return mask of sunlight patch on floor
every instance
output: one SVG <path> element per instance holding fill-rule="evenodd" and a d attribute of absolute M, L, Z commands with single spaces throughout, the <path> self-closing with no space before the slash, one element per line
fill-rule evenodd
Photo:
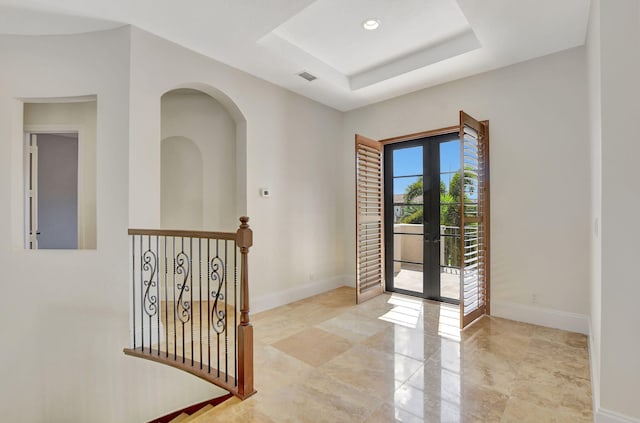
<path fill-rule="evenodd" d="M 422 301 L 394 294 L 389 298 L 388 303 L 394 305 L 393 309 L 379 317 L 379 319 L 410 328 L 416 328 L 423 310 L 423 306 Z"/>

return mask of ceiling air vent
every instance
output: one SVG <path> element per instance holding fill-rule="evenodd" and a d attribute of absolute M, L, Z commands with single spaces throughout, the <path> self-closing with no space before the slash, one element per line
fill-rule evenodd
<path fill-rule="evenodd" d="M 297 75 L 311 83 L 314 80 L 318 78 L 308 72 L 304 71 L 300 73 Z"/>

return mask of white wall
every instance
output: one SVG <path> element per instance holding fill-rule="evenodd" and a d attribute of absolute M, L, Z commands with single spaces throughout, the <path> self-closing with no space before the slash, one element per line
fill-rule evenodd
<path fill-rule="evenodd" d="M 139 30 L 132 29 L 130 113 L 130 225 L 144 227 L 157 227 L 160 223 L 159 209 L 148 208 L 148 204 L 160 204 L 160 158 L 161 120 L 160 97 L 168 91 L 177 88 L 196 88 L 216 98 L 229 112 L 237 124 L 236 137 L 240 138 L 236 146 L 238 188 L 238 214 L 247 213 L 254 232 L 254 244 L 249 257 L 252 302 L 262 308 L 321 289 L 342 284 L 343 238 L 338 225 L 343 216 L 337 195 L 343 188 L 341 155 L 342 119 L 341 113 Z M 261 198 L 259 192 L 262 187 L 271 189 L 271 198 Z"/>
<path fill-rule="evenodd" d="M 201 217 L 200 223 L 183 222 L 182 226 L 178 226 L 184 213 L 175 214 L 175 206 L 181 207 L 174 202 L 169 205 L 165 200 L 164 184 L 161 193 L 163 207 L 162 226 L 168 228 L 195 229 L 235 231 L 240 213 L 236 209 L 236 124 L 227 110 L 217 101 L 209 95 L 193 90 L 170 91 L 161 98 L 161 139 L 165 140 L 169 137 L 185 137 L 192 141 L 200 153 L 199 161 L 204 164 L 199 182 L 200 190 L 197 196 L 201 201 L 199 213 Z M 196 176 L 184 174 L 187 178 L 177 189 L 194 192 L 197 182 L 193 180 Z M 163 181 L 176 183 L 179 174 L 165 175 L 165 165 L 171 166 L 172 158 L 163 156 Z M 173 216 L 166 222 L 164 216 Z M 189 171 L 188 162 L 184 170 Z M 182 209 L 187 206 L 182 202 Z"/>
<path fill-rule="evenodd" d="M 343 215 L 348 273 L 354 274 L 353 135 L 357 133 L 378 139 L 456 125 L 460 108 L 478 119 L 490 120 L 492 283 L 492 310 L 494 314 L 586 332 L 589 307 L 589 258 L 590 198 L 589 175 L 590 161 L 587 120 L 587 97 L 584 47 L 563 52 L 403 96 L 346 113 L 342 153 L 345 185 L 343 191 Z M 535 293 L 537 304 L 531 302 Z"/>
<path fill-rule="evenodd" d="M 636 180 L 640 150 L 640 143 L 634 129 L 640 121 L 640 106 L 638 102 L 640 89 L 640 2 L 636 0 L 600 1 L 600 55 L 602 195 L 601 206 L 602 220 L 601 263 L 600 405 L 605 415 L 610 411 L 640 420 L 640 332 L 637 315 L 640 281 L 635 271 L 640 233 L 640 227 L 636 224 L 640 201 Z"/>
<path fill-rule="evenodd" d="M 84 102 L 38 103 L 25 103 L 24 108 L 24 124 L 26 130 L 59 129 L 67 128 L 76 129 L 80 131 L 78 183 L 79 197 L 79 248 L 88 249 L 95 249 L 97 244 L 96 235 L 96 101 Z"/>
<path fill-rule="evenodd" d="M 3 323 L 0 357 L 0 378 L 3 382 L 3 394 L 0 398 L 0 415 L 3 421 L 39 422 L 87 421 L 96 422 L 139 422 L 188 404 L 214 396 L 219 391 L 191 376 L 163 366 L 124 356 L 121 349 L 129 343 L 129 264 L 127 231 L 128 215 L 129 30 L 125 29 L 85 35 L 40 37 L 0 36 L 0 148 L 0 266 L 3 270 L 0 286 L 5 301 L 0 310 L 0 319 Z M 29 251 L 23 249 L 23 160 L 23 111 L 21 99 L 55 97 L 97 95 L 96 160 L 97 250 Z"/>
<path fill-rule="evenodd" d="M 161 227 L 166 229 L 201 230 L 203 226 L 203 197 L 206 192 L 203 188 L 203 160 L 201 151 L 191 139 L 179 136 L 163 138 L 161 145 Z"/>
<path fill-rule="evenodd" d="M 236 212 L 249 214 L 255 237 L 250 256 L 251 299 L 265 307 L 342 284 L 340 211 L 336 193 L 341 191 L 341 113 L 136 29 L 125 28 L 108 32 L 71 36 L 0 36 L 0 150 L 0 197 L 11 201 L 0 201 L 0 263 L 6 275 L 1 283 L 4 297 L 11 299 L 0 311 L 1 321 L 14 322 L 3 330 L 3 345 L 15 346 L 0 351 L 2 380 L 11 381 L 11 394 L 0 399 L 0 415 L 7 420 L 31 422 L 48 421 L 137 422 L 216 395 L 221 391 L 198 379 L 167 367 L 123 356 L 122 350 L 129 342 L 129 286 L 128 227 L 158 227 L 160 223 L 161 95 L 176 87 L 204 89 L 225 107 L 236 124 Z M 22 247 L 23 226 L 22 115 L 21 98 L 50 98 L 97 95 L 96 159 L 97 249 L 72 251 L 25 251 Z M 259 197 L 260 187 L 271 188 L 272 198 Z"/>

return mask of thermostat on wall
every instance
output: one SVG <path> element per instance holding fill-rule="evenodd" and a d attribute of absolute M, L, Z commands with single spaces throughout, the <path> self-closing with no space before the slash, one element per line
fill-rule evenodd
<path fill-rule="evenodd" d="M 270 197 L 270 189 L 266 188 L 261 188 L 260 191 L 260 195 L 263 197 Z"/>

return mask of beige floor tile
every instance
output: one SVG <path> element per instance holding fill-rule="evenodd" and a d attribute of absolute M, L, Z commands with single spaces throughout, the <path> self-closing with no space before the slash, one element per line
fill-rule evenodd
<path fill-rule="evenodd" d="M 280 387 L 294 383 L 304 381 L 308 374 L 313 370 L 312 366 L 300 360 L 271 346 L 258 343 L 254 344 L 254 373 L 255 387 L 260 393 L 266 391 L 277 389 Z"/>
<path fill-rule="evenodd" d="M 529 343 L 529 347 L 525 355 L 522 360 L 522 364 L 537 368 L 541 371 L 555 371 L 570 375 L 577 377 L 588 379 L 590 374 L 589 357 L 587 348 L 575 348 L 562 344 L 540 339 L 532 338 Z"/>
<path fill-rule="evenodd" d="M 478 416 L 469 414 L 458 404 L 436 398 L 427 397 L 425 399 L 425 412 L 424 421 L 431 423 L 482 423 L 495 422 L 495 420 L 490 420 L 490 418 L 485 416 Z"/>
<path fill-rule="evenodd" d="M 276 391 L 266 393 L 262 398 L 256 396 L 256 410 L 277 422 L 359 422 L 364 420 L 371 412 L 379 402 L 378 398 L 370 397 L 353 388 L 316 371 L 305 383 L 293 386 L 288 386 Z"/>
<path fill-rule="evenodd" d="M 458 405 L 463 414 L 475 417 L 480 420 L 493 421 L 499 421 L 503 414 L 509 397 L 501 393 L 486 387 L 469 382 L 465 382 L 463 378 L 459 390 L 454 390 L 453 384 L 446 385 L 448 390 L 440 392 L 442 400 Z M 424 392 L 428 396 L 428 392 Z"/>
<path fill-rule="evenodd" d="M 390 302 L 391 294 L 383 294 L 360 304 L 354 308 L 352 306 L 352 311 L 356 312 L 356 313 L 376 319 L 393 308 L 394 304 Z"/>
<path fill-rule="evenodd" d="M 369 337 L 378 333 L 392 326 L 390 323 L 374 318 L 368 318 L 352 311 L 348 311 L 315 326 L 342 337 L 358 342 L 362 341 Z"/>
<path fill-rule="evenodd" d="M 385 400 L 393 396 L 395 389 L 400 386 L 414 373 L 422 366 L 421 362 L 402 355 L 381 352 L 361 345 L 356 346 L 318 368 L 338 380 L 356 387 L 369 394 Z"/>
<path fill-rule="evenodd" d="M 361 344 L 385 352 L 392 352 L 396 354 L 401 354 L 414 359 L 423 361 L 427 359 L 440 349 L 440 338 L 429 335 L 425 335 L 423 331 L 404 327 L 399 325 L 395 325 L 365 339 Z"/>
<path fill-rule="evenodd" d="M 554 409 L 547 408 L 528 401 L 512 398 L 508 402 L 501 420 L 502 423 L 538 423 L 542 422 L 549 423 L 553 423 L 568 422 L 573 420 L 566 420 L 570 417 L 569 415 Z"/>
<path fill-rule="evenodd" d="M 506 395 L 510 395 L 512 391 L 516 378 L 516 371 L 508 362 L 502 361 L 480 360 L 463 361 L 463 370 L 462 368 L 463 379 L 472 383 L 484 386 Z"/>
<path fill-rule="evenodd" d="M 540 339 L 563 344 L 570 347 L 577 348 L 587 348 L 588 340 L 586 335 L 550 328 L 542 327 L 535 327 L 532 338 Z"/>
<path fill-rule="evenodd" d="M 586 418 L 592 418 L 592 393 L 590 380 L 576 377 L 569 377 L 566 382 L 563 389 L 561 405 L 568 412 Z"/>
<path fill-rule="evenodd" d="M 197 423 L 218 422 L 419 422 L 450 423 L 521 422 L 579 423 L 592 421 L 588 345 L 583 335 L 492 317 L 482 318 L 460 333 L 456 307 L 399 295 L 385 294 L 355 306 L 355 291 L 351 288 L 341 288 L 256 315 L 253 319 L 255 335 L 255 383 L 258 394 L 244 401 L 234 400 L 201 416 Z"/>
<path fill-rule="evenodd" d="M 556 371 L 543 371 L 536 367 L 523 366 L 520 370 L 512 390 L 512 396 L 521 400 L 529 401 L 543 407 L 552 408 L 559 408 L 561 404 L 564 385 L 568 380 L 569 376 Z"/>
<path fill-rule="evenodd" d="M 352 347 L 352 343 L 344 338 L 314 327 L 311 327 L 306 330 L 279 341 L 273 344 L 274 347 L 312 366 L 316 367 L 323 364 Z"/>
<path fill-rule="evenodd" d="M 286 313 L 282 314 L 275 314 L 271 317 L 266 318 L 253 322 L 254 330 L 254 338 L 266 344 L 271 344 L 301 331 L 308 327 L 304 322 L 293 320 L 290 319 Z"/>
<path fill-rule="evenodd" d="M 385 403 L 380 406 L 364 423 L 393 423 L 397 422 L 408 423 L 423 423 L 424 419 L 421 417 L 415 416 L 404 410 Z"/>

